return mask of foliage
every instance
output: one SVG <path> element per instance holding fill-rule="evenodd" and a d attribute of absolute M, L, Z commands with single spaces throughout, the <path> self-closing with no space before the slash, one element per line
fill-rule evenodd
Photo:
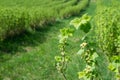
<path fill-rule="evenodd" d="M 69 6 L 64 9 L 63 8 L 60 12 L 60 16 L 66 17 L 65 18 L 70 16 L 79 15 L 80 12 L 84 9 L 85 9 L 87 4 L 88 4 L 88 0 L 83 0 L 79 1 L 81 0 L 76 0 L 76 4 L 78 5 L 73 4 L 76 6 Z"/>
<path fill-rule="evenodd" d="M 96 66 L 96 60 L 95 60 L 98 56 L 94 49 L 89 46 L 88 45 L 86 42 L 83 42 L 80 46 L 80 50 L 76 53 L 79 54 L 82 59 L 85 60 L 86 64 L 86 65 L 85 69 L 81 72 L 78 72 L 79 78 L 79 79 L 84 78 L 85 80 L 88 79 L 93 79 L 98 78 L 98 74 L 95 68 Z M 61 30 L 60 29 L 61 33 L 59 43 L 61 54 L 61 56 L 56 56 L 55 58 L 57 63 L 55 64 L 57 64 L 56 67 L 58 71 L 62 74 L 64 74 L 63 76 L 65 80 L 67 80 L 66 76 L 65 75 L 65 70 L 66 70 L 68 66 L 67 65 L 70 60 L 70 59 L 66 59 L 66 57 L 69 58 L 68 57 L 70 58 L 68 54 L 68 52 L 67 54 L 65 48 L 67 45 L 66 46 L 67 42 L 67 39 L 70 38 L 68 37 L 73 35 L 73 33 L 72 29 L 66 28 L 65 28 Z M 84 30 L 82 31 L 86 33 L 90 32 L 91 26 L 92 25 L 87 26 L 86 24 L 89 24 L 90 18 L 91 17 L 86 14 L 85 14 L 80 18 L 75 19 L 70 22 L 71 25 L 75 25 L 74 26 L 78 31 L 79 27 L 86 27 L 84 28 L 79 28 L 82 30 Z M 86 30 L 87 28 L 87 32 Z"/>
<path fill-rule="evenodd" d="M 68 28 L 65 28 L 60 30 L 61 34 L 59 36 L 60 40 L 59 41 L 59 45 L 61 56 L 57 56 L 55 57 L 56 63 L 56 67 L 58 71 L 59 72 L 63 75 L 64 79 L 67 80 L 65 73 L 65 71 L 67 67 L 68 62 L 70 61 L 70 56 L 69 58 L 67 51 L 66 53 L 67 40 L 71 35 L 72 37 L 73 30 Z"/>
<path fill-rule="evenodd" d="M 120 62 L 120 38 L 119 40 L 120 34 L 120 17 L 119 10 L 120 12 L 120 7 L 115 7 L 119 5 L 120 5 L 119 2 L 115 1 L 110 4 L 109 2 L 109 5 L 106 6 L 102 4 L 98 6 L 97 10 L 97 14 L 94 19 L 95 24 L 96 28 L 95 26 L 96 38 L 97 42 L 100 48 L 103 52 L 104 53 L 106 54 L 108 58 L 109 64 L 108 68 L 115 73 L 116 77 L 116 79 L 120 79 L 119 66 L 120 68 L 119 60 Z M 114 0 L 110 0 L 112 1 Z"/>
<path fill-rule="evenodd" d="M 0 9 L 0 39 L 3 39 L 8 36 L 13 35 L 14 35 L 14 33 L 18 34 L 22 32 L 26 29 L 29 29 L 30 23 L 30 16 L 27 11 L 23 8 L 19 9 L 20 8 L 2 8 L 4 9 Z"/>
<path fill-rule="evenodd" d="M 99 79 L 99 74 L 96 69 L 97 63 L 96 59 L 98 56 L 98 55 L 94 49 L 90 47 L 90 45 L 86 43 L 82 43 L 81 45 L 81 49 L 79 50 L 78 55 L 79 53 L 81 57 L 84 61 L 85 59 L 86 65 L 86 66 L 84 70 L 80 72 L 78 72 L 79 78 L 79 79 L 83 78 L 85 80 L 98 79 Z M 82 50 L 83 50 L 83 52 L 79 52 Z"/>
<path fill-rule="evenodd" d="M 117 30 L 119 31 L 119 26 L 118 28 L 119 24 L 117 21 L 119 20 L 119 15 L 115 15 L 115 17 L 113 13 L 113 16 L 111 11 L 111 13 L 108 11 L 111 16 L 113 17 L 111 18 L 106 17 L 108 16 L 107 9 L 106 11 L 105 9 L 106 13 L 104 11 L 104 14 L 107 14 L 107 15 L 102 15 L 103 17 L 100 18 L 100 22 L 97 23 L 97 28 L 96 30 L 97 34 L 99 34 L 100 39 L 97 38 L 98 41 L 102 41 L 103 41 L 103 44 L 102 42 L 99 43 L 99 46 L 104 47 L 99 49 L 102 49 L 104 53 L 106 53 L 105 50 L 109 52 L 109 54 L 110 55 L 107 55 L 108 61 L 109 59 L 108 63 L 109 61 L 108 69 L 114 72 L 115 74 L 115 76 L 116 80 L 120 79 L 119 72 L 120 65 L 120 61 L 119 52 L 117 52 L 118 50 L 113 50 L 119 48 L 118 43 L 116 47 L 115 45 L 114 47 L 114 43 L 118 42 L 119 44 L 119 40 L 117 39 L 119 36 L 119 32 L 117 32 Z M 95 46 L 94 49 L 88 41 L 87 43 L 85 38 L 83 38 L 82 41 L 83 42 L 80 46 L 80 50 L 76 53 L 79 54 L 82 59 L 86 62 L 86 66 L 84 70 L 80 72 L 78 72 L 79 78 L 79 79 L 83 78 L 81 79 L 87 80 L 91 80 L 95 79 L 96 80 L 100 80 L 102 79 L 100 74 L 98 70 L 97 72 L 96 66 L 97 67 L 99 63 L 97 62 L 96 58 L 99 56 L 97 52 Z M 87 34 L 90 32 L 91 28 L 90 19 L 91 17 L 86 14 L 85 14 L 80 18 L 76 18 L 69 23 L 74 26 L 78 31 L 79 27 L 81 30 Z M 63 43 L 65 44 L 62 44 L 62 48 L 64 47 L 65 48 L 66 46 L 68 37 L 73 35 L 73 34 L 70 30 L 65 28 L 65 30 L 64 28 L 61 32 L 61 34 L 65 36 L 62 36 L 61 35 L 60 42 L 61 43 Z M 62 59 L 63 55 L 62 57 L 59 57 L 61 59 L 59 63 L 59 60 L 58 63 L 59 65 L 61 62 L 62 61 L 62 64 L 65 63 L 67 64 L 69 63 L 63 60 Z M 65 49 L 62 49 L 62 54 L 65 52 Z M 104 31 L 101 33 L 97 32 L 98 31 Z M 65 71 L 68 66 L 66 66 L 64 71 Z M 117 54 L 110 54 L 110 53 L 114 53 L 113 52 Z M 84 35 L 86 36 L 82 36 L 85 37 L 89 35 Z M 102 14 L 98 15 L 96 16 L 102 16 L 100 15 Z M 61 67 L 63 67 L 65 66 L 61 65 Z M 97 30 L 98 29 L 98 26 L 100 30 Z M 65 79 L 66 80 L 67 80 L 66 76 Z M 107 43 L 104 43 L 104 42 L 105 41 Z M 115 48 L 113 49 L 112 49 L 113 47 Z M 60 70 L 58 69 L 57 69 L 58 71 Z M 113 11 L 115 14 L 114 10 Z M 108 36 L 111 35 L 113 36 Z M 106 41 L 111 41 L 109 42 Z M 66 56 L 68 55 L 67 53 Z M 98 19 L 97 21 L 99 21 Z M 62 71 L 61 73 L 63 73 Z M 118 29 L 115 29 L 116 28 Z M 61 47 L 60 48 L 61 50 Z"/>
<path fill-rule="evenodd" d="M 43 30 L 37 31 L 33 34 L 28 34 L 28 33 L 21 36 L 18 36 L 11 39 L 10 37 L 9 39 L 5 41 L 4 40 L 2 45 L 0 43 L 0 49 L 2 48 L 4 50 L 0 50 L 0 52 L 0 79 L 3 80 L 3 79 L 7 80 L 9 79 L 14 80 L 18 79 L 17 80 L 25 79 L 23 80 L 35 80 L 33 79 L 40 80 L 42 79 L 47 80 L 63 80 L 61 76 L 57 74 L 57 73 L 54 67 L 54 62 L 53 57 L 59 52 L 57 48 L 57 38 L 54 36 L 58 35 L 59 31 L 57 30 L 64 26 L 68 26 L 64 24 L 68 24 L 68 19 L 66 20 L 64 20 L 60 23 L 53 25 L 55 27 L 52 27 L 49 25 L 46 26 L 51 27 L 49 30 Z M 77 75 L 76 71 L 81 71 L 82 68 L 83 70 L 84 62 L 83 60 L 79 60 L 81 59 L 79 55 L 74 54 L 71 55 L 75 57 L 71 59 L 75 61 L 70 62 L 70 65 L 68 65 L 70 69 L 67 70 L 69 75 L 67 75 L 67 78 L 69 78 L 69 80 L 78 80 L 76 79 Z M 108 63 L 107 61 L 104 61 L 104 59 L 100 57 L 96 58 L 101 61 L 98 62 L 100 63 L 98 68 L 99 68 L 101 73 L 101 77 L 103 77 L 105 78 L 101 80 L 116 80 L 114 79 L 113 79 L 113 75 L 109 75 L 110 71 L 107 75 L 105 68 Z M 78 50 L 80 41 L 79 41 L 80 39 L 74 43 L 71 40 L 70 42 L 68 50 L 70 53 L 74 53 L 76 49 Z M 113 67 L 110 67 L 108 68 L 116 72 L 116 70 L 119 68 L 115 68 L 116 66 L 117 65 L 113 63 L 109 65 Z M 83 32 L 81 31 L 77 31 L 73 37 L 74 38 L 74 37 L 79 35 L 80 37 L 84 34 L 77 32 Z M 87 44 L 85 48 L 89 49 L 88 46 L 91 46 L 91 44 L 89 44 L 89 41 L 82 41 L 86 44 L 87 42 Z M 116 60 L 118 63 L 118 59 L 120 58 L 114 57 L 114 58 L 110 60 Z M 34 9 L 36 9 L 35 7 L 32 12 L 31 10 L 30 15 L 31 15 L 34 13 Z M 58 1 L 62 3 L 63 0 L 54 0 L 52 1 Z M 80 53 L 85 51 L 83 50 L 81 50 L 77 52 Z M 51 5 L 52 4 L 44 5 L 44 7 L 45 7 L 49 5 L 50 7 Z M 6 0 L 2 0 L 2 3 L 0 3 L 1 4 L 4 4 L 4 1 Z M 64 0 L 64 1 L 68 2 L 72 0 L 70 0 Z M 18 2 L 22 2 L 22 0 L 17 0 Z M 45 0 L 39 3 L 43 4 Z M 56 3 L 54 2 L 54 4 L 58 5 L 60 3 Z M 94 13 L 92 8 L 90 12 Z M 34 1 L 36 0 L 32 0 L 31 3 L 35 5 L 32 1 Z M 90 35 L 90 37 L 93 37 L 95 35 Z M 27 1 L 23 0 L 23 2 L 25 2 Z M 10 0 L 8 3 L 11 1 L 13 0 Z M 6 45 L 3 46 L 3 43 L 4 44 Z M 49 11 L 48 15 L 50 13 Z M 32 17 L 33 19 L 34 15 Z M 14 2 L 13 4 L 15 5 Z M 39 19 L 38 22 L 39 24 Z M 98 51 L 100 50 L 99 48 Z M 105 57 L 104 54 L 103 56 Z M 31 7 L 30 5 L 29 7 Z M 72 39 L 74 40 L 76 39 Z M 77 43 L 78 41 L 79 43 Z M 102 55 L 101 53 L 100 55 Z M 77 59 L 76 57 L 77 55 Z M 14 1 L 15 3 L 15 0 Z M 29 0 L 28 1 L 29 3 Z M 1 52 L 2 51 L 4 52 Z"/>
<path fill-rule="evenodd" d="M 31 31 L 36 29 L 37 28 L 44 27 L 44 25 L 53 24 L 56 20 L 56 19 L 60 18 L 60 19 L 65 17 L 69 17 L 77 13 L 78 15 L 82 9 L 87 5 L 88 1 L 89 0 L 83 0 L 77 1 L 79 0 L 63 1 L 65 0 L 58 1 L 46 0 L 41 3 L 41 2 L 38 4 L 42 4 L 38 6 L 37 1 L 38 0 L 36 0 L 36 4 L 33 4 L 31 7 L 31 4 L 27 4 L 25 3 L 29 1 L 28 0 L 24 1 L 11 1 L 11 8 L 10 5 L 6 5 L 5 3 L 7 3 L 7 0 L 5 0 L 2 5 L 0 2 L 1 6 L 0 7 L 0 40 L 3 40 L 8 36 L 14 35 L 19 33 L 19 34 L 26 30 L 30 30 Z M 76 11 L 75 7 L 79 5 L 80 6 L 81 4 L 81 7 L 76 7 L 78 8 Z M 13 3 L 17 4 L 19 5 L 14 5 Z M 50 3 L 46 5 L 45 3 Z M 78 10 L 79 8 L 79 12 L 77 12 Z M 35 3 L 34 1 L 33 3 Z M 3 8 L 2 6 L 3 4 Z M 59 5 L 56 5 L 57 4 Z"/>
<path fill-rule="evenodd" d="M 98 54 L 97 54 L 95 49 L 93 48 L 92 48 L 91 44 L 85 42 L 84 43 L 85 39 L 84 37 L 83 42 L 80 46 L 80 50 L 76 53 L 79 54 L 82 59 L 86 62 L 86 66 L 84 70 L 80 72 L 79 73 L 78 71 L 79 79 L 83 78 L 84 80 L 99 79 L 99 74 L 96 69 L 97 63 L 96 59 L 98 56 Z M 80 26 L 81 31 L 82 29 L 84 33 L 85 31 L 86 34 L 90 32 L 91 28 L 90 19 L 92 18 L 86 14 L 84 14 L 81 18 L 77 18 L 73 20 L 72 20 L 70 24 L 73 25 L 74 25 L 74 27 L 78 30 Z"/>
<path fill-rule="evenodd" d="M 70 24 L 73 25 L 77 30 L 80 26 L 80 29 L 84 31 L 86 33 L 88 33 L 90 31 L 91 27 L 90 22 L 89 24 L 90 18 L 86 13 L 85 16 L 84 14 L 81 18 L 77 18 L 71 21 Z"/>
<path fill-rule="evenodd" d="M 118 80 L 120 79 L 120 56 L 112 56 L 111 59 L 112 61 L 109 63 L 108 68 L 110 70 L 114 72 L 115 74 L 115 78 Z"/>
<path fill-rule="evenodd" d="M 99 12 L 95 19 L 96 23 L 95 21 L 96 25 L 96 30 L 97 38 L 99 45 L 103 51 L 107 53 L 107 55 L 111 56 L 112 55 L 118 54 L 120 53 L 119 50 L 119 45 L 120 41 L 119 43 L 120 27 L 119 28 L 120 23 L 119 25 L 120 20 L 119 17 L 120 19 L 119 11 L 120 9 L 118 9 L 120 8 L 116 9 L 113 7 L 109 8 L 105 8 Z"/>

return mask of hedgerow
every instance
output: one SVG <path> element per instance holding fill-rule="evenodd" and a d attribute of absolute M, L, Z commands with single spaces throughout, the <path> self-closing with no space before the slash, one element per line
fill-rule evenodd
<path fill-rule="evenodd" d="M 120 13 L 120 7 L 116 7 L 117 3 L 115 6 L 115 4 L 113 5 L 110 7 L 105 7 L 107 6 L 101 7 L 103 6 L 98 7 L 97 12 L 97 14 L 94 21 L 95 21 L 96 25 L 96 30 L 95 28 L 96 32 L 97 36 L 96 35 L 97 39 L 98 43 L 99 43 L 99 47 L 106 53 L 107 53 L 107 55 L 111 56 L 117 54 L 119 54 L 120 52 L 120 43 L 119 45 L 120 41 L 119 39 L 120 35 L 120 16 L 119 11 Z M 113 2 L 115 3 L 115 1 Z"/>
<path fill-rule="evenodd" d="M 81 9 L 82 10 L 85 9 L 86 5 L 88 4 L 88 0 L 79 0 L 81 1 L 77 2 L 77 5 L 73 6 L 66 7 L 66 8 L 60 11 L 60 15 L 65 18 L 66 17 L 67 17 L 80 14 Z"/>
<path fill-rule="evenodd" d="M 10 35 L 14 35 L 14 33 L 18 34 L 28 28 L 29 28 L 30 22 L 30 16 L 28 12 L 28 11 L 23 8 L 19 9 L 21 8 L 4 8 L 0 9 L 0 39 L 4 39 L 6 37 Z"/>
<path fill-rule="evenodd" d="M 98 5 L 97 12 L 97 14 L 94 19 L 95 24 L 96 40 L 99 47 L 102 51 L 107 57 L 108 62 L 109 62 L 108 66 L 109 70 L 113 71 L 115 76 L 116 80 L 119 80 L 120 78 L 120 15 L 119 11 L 120 13 L 119 1 L 111 0 L 112 3 L 110 5 L 110 3 L 106 6 L 103 4 L 102 3 L 99 7 Z"/>
<path fill-rule="evenodd" d="M 50 6 L 49 8 L 50 4 L 47 8 L 47 4 L 46 6 L 35 6 L 35 7 L 33 6 L 29 8 L 27 7 L 11 6 L 13 7 L 0 7 L 0 40 L 4 40 L 7 36 L 11 36 L 12 34 L 12 36 L 16 34 L 20 34 L 22 32 L 26 30 L 35 30 L 33 29 L 40 27 L 38 28 L 45 26 L 43 25 L 52 24 L 56 21 L 57 18 L 64 18 L 69 17 L 73 15 L 79 14 L 82 9 L 88 4 L 88 0 L 72 0 L 70 1 L 62 2 L 64 3 L 59 5 L 53 6 L 53 4 L 51 8 Z"/>

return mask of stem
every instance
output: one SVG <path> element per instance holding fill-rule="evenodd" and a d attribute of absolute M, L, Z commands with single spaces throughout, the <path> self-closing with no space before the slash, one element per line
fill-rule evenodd
<path fill-rule="evenodd" d="M 64 79 L 64 80 L 68 80 L 67 79 L 64 73 L 65 61 L 65 59 L 66 55 L 64 55 L 66 54 L 62 55 L 63 59 L 62 68 L 61 73 Z M 65 51 L 65 47 L 66 46 L 65 43 L 64 43 L 65 46 L 64 46 L 63 47 L 62 53 L 63 52 Z"/>
<path fill-rule="evenodd" d="M 65 65 L 65 53 L 63 56 L 64 60 L 62 64 L 63 64 L 61 74 L 62 72 L 62 75 L 64 79 L 64 80 L 68 80 L 67 79 L 65 75 L 63 69 L 64 71 Z"/>
<path fill-rule="evenodd" d="M 62 76 L 63 76 L 64 80 L 67 80 L 66 76 L 65 76 L 64 72 L 61 72 Z"/>

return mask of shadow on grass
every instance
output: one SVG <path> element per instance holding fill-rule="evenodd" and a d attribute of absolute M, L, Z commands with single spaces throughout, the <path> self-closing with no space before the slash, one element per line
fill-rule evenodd
<path fill-rule="evenodd" d="M 46 35 L 52 26 L 53 28 L 54 26 L 55 25 L 50 25 L 52 24 L 48 25 L 46 28 L 46 26 L 43 28 L 36 28 L 36 30 L 34 31 L 28 32 L 30 31 L 25 31 L 19 35 L 11 36 L 13 37 L 8 37 L 8 38 L 1 42 L 0 43 L 0 52 L 3 53 L 10 53 L 11 54 L 12 53 L 13 54 L 17 52 L 25 52 L 25 50 L 21 47 L 32 46 L 33 47 L 39 45 L 37 44 L 42 43 L 46 41 L 47 35 Z M 59 24 L 61 23 L 57 23 L 55 24 Z"/>
<path fill-rule="evenodd" d="M 36 46 L 40 43 L 43 43 L 46 39 L 46 35 L 44 34 L 48 31 L 48 27 L 46 30 L 46 28 L 44 29 L 40 28 L 42 29 L 37 29 L 36 31 L 32 32 L 25 31 L 19 35 L 16 35 L 12 37 L 8 37 L 8 38 L 1 42 L 0 43 L 0 56 L 4 54 L 15 54 L 17 52 L 26 52 L 26 50 L 22 48 L 28 46 L 32 46 L 32 47 Z"/>
<path fill-rule="evenodd" d="M 45 41 L 46 38 L 45 37 L 44 32 L 40 31 L 40 32 L 37 31 L 33 33 L 27 32 L 23 32 L 22 34 L 14 36 L 15 37 L 9 37 L 3 41 L 1 42 L 0 43 L 0 50 L 1 52 L 10 53 L 15 53 L 17 51 L 21 51 L 19 52 L 23 51 L 21 52 L 25 51 L 20 47 L 23 46 L 34 46 L 38 44 L 36 43 L 43 43 L 41 42 Z"/>
<path fill-rule="evenodd" d="M 19 53 L 23 53 L 29 51 L 38 45 L 42 44 L 42 43 L 46 42 L 46 38 L 47 39 L 49 34 L 51 33 L 51 35 L 54 30 L 55 32 L 57 28 L 58 31 L 60 27 L 62 22 L 57 22 L 54 24 L 50 24 L 46 26 L 43 27 L 45 28 L 38 28 L 34 31 L 25 31 L 19 35 L 16 35 L 12 37 L 8 37 L 8 38 L 1 42 L 0 43 L 0 63 L 1 61 L 3 62 L 10 59 L 12 55 L 18 54 Z M 8 57 L 5 56 L 8 55 Z M 6 57 L 3 57 L 4 56 Z"/>
<path fill-rule="evenodd" d="M 20 34 L 21 35 L 12 36 L 14 37 L 9 37 L 3 41 L 1 42 L 0 43 L 0 61 L 4 61 L 4 60 L 3 56 L 7 54 L 13 56 L 12 55 L 19 53 L 23 53 L 28 51 L 29 48 L 29 50 L 44 42 L 46 42 L 46 40 L 48 37 L 48 35 L 52 34 L 56 34 L 60 28 L 65 26 L 68 25 L 69 21 L 73 19 L 73 17 L 76 17 L 74 16 L 72 17 L 67 18 L 67 21 L 66 19 L 62 19 L 58 20 L 53 24 L 50 24 L 46 26 L 43 27 L 45 28 L 38 28 L 34 31 L 32 32 L 26 31 Z M 83 13 L 79 14 L 79 16 L 82 16 L 80 15 Z M 82 12 L 85 12 L 83 11 L 85 10 L 81 11 Z M 25 48 L 28 47 L 27 49 Z M 8 57 L 11 58 L 10 56 Z"/>

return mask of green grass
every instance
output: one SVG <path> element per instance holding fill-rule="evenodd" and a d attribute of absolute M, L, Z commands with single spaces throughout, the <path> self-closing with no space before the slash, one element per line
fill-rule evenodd
<path fill-rule="evenodd" d="M 75 18 L 76 17 L 70 17 L 72 18 L 65 19 L 61 19 L 57 22 L 54 24 L 45 26 L 48 28 L 44 29 L 38 29 L 34 32 L 30 33 L 28 32 L 24 32 L 24 33 L 20 35 L 15 37 L 11 37 L 7 39 L 0 43 L 0 80 L 63 80 L 63 79 L 60 75 L 55 68 L 55 62 L 54 57 L 57 55 L 59 55 L 58 42 L 59 29 L 61 29 L 64 27 L 68 27 L 71 20 Z M 75 54 L 79 49 L 79 46 L 81 41 L 80 38 L 85 34 L 81 31 L 78 31 L 74 33 L 75 36 L 71 38 L 69 42 L 68 50 L 72 55 L 73 53 L 72 61 L 69 65 L 69 67 L 67 70 L 67 78 L 70 78 L 67 80 L 78 80 L 78 77 L 77 72 L 81 71 L 84 67 L 84 61 L 81 60 L 79 56 Z M 112 80 L 110 72 L 109 73 L 105 67 L 106 65 L 107 67 L 106 63 L 104 63 L 105 58 L 101 55 L 102 56 L 98 58 L 98 60 L 101 64 L 98 66 L 102 68 L 100 69 L 98 68 L 99 70 L 102 74 L 103 80 Z M 95 3 L 91 3 L 91 5 L 86 10 L 87 13 L 94 16 L 95 15 L 93 9 L 95 9 Z M 60 1 L 65 1 L 63 0 L 62 0 Z M 58 0 L 54 0 L 56 1 Z M 81 14 L 80 15 L 81 17 Z"/>
<path fill-rule="evenodd" d="M 54 56 L 58 55 L 59 54 L 58 45 L 58 39 L 59 29 L 63 28 L 64 26 L 68 26 L 68 24 L 71 19 L 71 18 L 67 20 L 61 20 L 63 21 L 52 26 L 48 26 L 49 28 L 47 29 L 39 30 L 31 34 L 32 33 L 27 33 L 23 35 L 20 36 L 22 37 L 15 37 L 5 41 L 2 44 L 3 49 L 1 50 L 0 67 L 0 73 L 1 79 L 4 79 L 9 78 L 12 80 L 23 80 L 21 79 L 30 80 L 36 79 L 43 80 L 57 80 L 61 79 L 62 80 L 58 73 L 57 72 L 55 68 L 54 60 Z M 75 47 L 79 46 L 79 44 L 75 44 L 73 47 L 72 43 L 74 43 L 74 40 L 70 42 L 69 50 L 70 48 L 74 48 L 70 51 L 73 53 L 79 49 L 79 47 L 77 48 Z M 77 72 L 73 75 L 75 75 L 77 79 Z M 78 36 L 80 36 L 79 34 Z M 69 76 L 70 78 L 70 75 Z"/>

